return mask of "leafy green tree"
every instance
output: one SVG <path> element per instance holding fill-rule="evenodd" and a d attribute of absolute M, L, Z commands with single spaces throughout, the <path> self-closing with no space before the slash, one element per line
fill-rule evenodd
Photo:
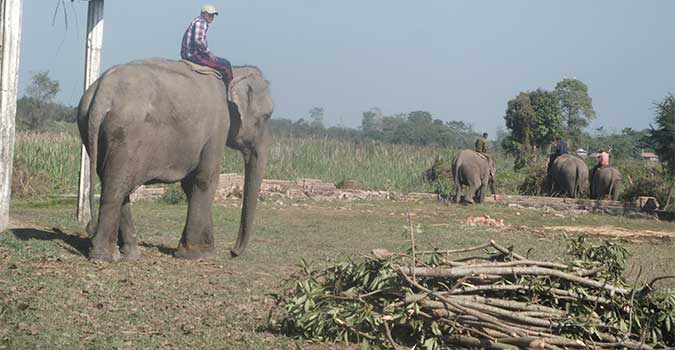
<path fill-rule="evenodd" d="M 530 102 L 535 114 L 535 119 L 533 127 L 532 142 L 534 149 L 544 150 L 551 142 L 555 136 L 561 132 L 562 123 L 563 119 L 556 94 L 542 89 L 538 89 L 529 93 Z"/>
<path fill-rule="evenodd" d="M 449 147 L 457 149 L 472 148 L 476 139 L 480 137 L 479 133 L 475 131 L 471 125 L 463 122 L 464 121 L 450 121 L 445 123 L 446 127 L 443 138 L 445 142 L 443 146 Z"/>
<path fill-rule="evenodd" d="M 670 178 L 675 180 L 675 96 L 669 94 L 664 100 L 655 104 L 656 110 L 656 116 L 655 120 L 657 127 L 652 126 L 648 133 L 648 141 L 653 147 L 656 153 L 659 157 L 660 162 L 663 164 L 667 174 Z"/>
<path fill-rule="evenodd" d="M 516 157 L 515 168 L 522 168 L 537 160 L 537 155 L 549 145 L 554 136 L 560 132 L 562 118 L 556 96 L 548 91 L 540 89 L 530 92 L 523 92 L 508 102 L 505 116 L 506 126 L 511 133 L 504 138 L 501 145 L 504 150 Z"/>
<path fill-rule="evenodd" d="M 361 128 L 363 132 L 364 137 L 373 139 L 378 140 L 382 139 L 383 135 L 383 115 L 381 110 L 376 107 L 372 107 L 369 111 L 363 112 L 362 117 Z"/>
<path fill-rule="evenodd" d="M 588 93 L 588 88 L 582 81 L 575 79 L 564 79 L 557 83 L 554 92 L 559 101 L 560 108 L 565 122 L 565 134 L 573 147 L 580 147 L 582 138 L 582 130 L 588 126 L 590 121 L 594 119 L 596 115 L 592 105 L 592 100 Z"/>
<path fill-rule="evenodd" d="M 17 129 L 43 129 L 50 126 L 56 122 L 63 122 L 72 123 L 76 121 L 77 116 L 75 108 L 54 102 L 55 97 L 59 91 L 59 85 L 58 81 L 50 79 L 47 71 L 34 74 L 32 78 L 31 84 L 27 87 L 25 95 L 18 99 L 17 104 Z"/>
<path fill-rule="evenodd" d="M 323 123 L 325 111 L 323 107 L 313 107 L 309 112 L 310 125 L 311 129 L 318 132 L 319 131 L 325 128 Z"/>
<path fill-rule="evenodd" d="M 58 81 L 53 80 L 49 78 L 48 71 L 41 71 L 36 73 L 32 77 L 31 83 L 26 90 L 26 95 L 21 98 L 17 103 L 17 118 L 20 124 L 29 129 L 43 129 L 55 111 L 55 105 L 53 101 L 60 90 Z"/>

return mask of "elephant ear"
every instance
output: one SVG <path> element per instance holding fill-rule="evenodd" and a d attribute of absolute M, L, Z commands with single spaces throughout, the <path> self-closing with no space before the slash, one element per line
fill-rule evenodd
<path fill-rule="evenodd" d="M 233 69 L 234 77 L 228 87 L 228 105 L 230 113 L 230 128 L 228 138 L 228 145 L 238 149 L 251 147 L 256 142 L 257 132 L 261 127 L 271 116 L 273 107 L 271 99 L 268 89 L 268 82 L 262 77 L 262 73 L 258 68 L 248 66 L 246 67 L 236 67 Z"/>

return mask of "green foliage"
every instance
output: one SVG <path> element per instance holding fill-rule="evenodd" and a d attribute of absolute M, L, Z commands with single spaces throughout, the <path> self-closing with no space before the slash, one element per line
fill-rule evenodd
<path fill-rule="evenodd" d="M 424 178 L 433 188 L 434 192 L 445 198 L 449 198 L 453 191 L 452 162 L 441 157 L 437 157 L 431 167 L 424 172 Z"/>
<path fill-rule="evenodd" d="M 511 133 L 503 139 L 501 147 L 508 153 L 516 157 L 515 168 L 519 169 L 528 165 L 535 160 L 538 153 L 547 146 L 560 131 L 562 123 L 562 117 L 556 94 L 542 89 L 529 92 L 523 92 L 508 102 L 505 117 L 506 126 Z"/>
<path fill-rule="evenodd" d="M 311 121 L 310 126 L 312 129 L 319 130 L 324 128 L 323 120 L 325 111 L 323 107 L 313 107 L 309 112 L 309 117 Z"/>
<path fill-rule="evenodd" d="M 670 183 L 666 183 L 662 177 L 652 176 L 654 177 L 647 177 L 639 178 L 633 182 L 633 184 L 626 187 L 622 193 L 621 199 L 625 201 L 632 201 L 636 200 L 641 196 L 647 196 L 656 198 L 660 206 L 664 206 L 667 202 L 667 198 L 671 184 Z"/>
<path fill-rule="evenodd" d="M 599 128 L 594 136 L 584 134 L 585 139 L 582 143 L 588 152 L 597 152 L 601 149 L 609 150 L 612 161 L 633 159 L 636 160 L 641 159 L 640 155 L 643 150 L 650 147 L 645 141 L 648 134 L 648 129 L 638 131 L 631 128 L 623 128 L 620 133 L 609 133 L 604 131 L 604 128 Z"/>
<path fill-rule="evenodd" d="M 576 264 L 580 264 L 586 268 L 594 268 L 599 266 L 603 266 L 607 269 L 601 272 L 608 282 L 615 284 L 620 283 L 625 285 L 625 281 L 622 275 L 626 265 L 626 261 L 630 254 L 624 247 L 617 243 L 608 241 L 604 241 L 600 244 L 595 244 L 587 240 L 583 235 L 575 240 L 570 240 L 567 247 L 566 254 L 572 258 Z"/>
<path fill-rule="evenodd" d="M 52 102 L 60 90 L 58 81 L 53 80 L 48 76 L 48 72 L 42 71 L 33 75 L 31 84 L 27 88 L 26 95 L 20 98 L 17 102 L 17 130 L 27 129 L 34 130 L 44 129 L 51 124 L 58 121 L 69 122 L 74 122 L 76 119 L 76 109 L 58 103 Z"/>
<path fill-rule="evenodd" d="M 667 174 L 675 182 L 675 95 L 669 94 L 664 100 L 655 104 L 656 108 L 656 128 L 652 127 L 649 132 L 648 141 L 652 144 L 656 154 L 659 156 L 659 160 L 663 163 Z"/>
<path fill-rule="evenodd" d="M 594 270 L 593 279 L 599 286 L 594 287 L 571 278 L 561 278 L 554 274 L 546 275 L 525 273 L 511 276 L 504 276 L 502 280 L 468 283 L 466 277 L 431 277 L 417 276 L 415 286 L 400 268 L 412 266 L 439 268 L 447 271 L 453 268 L 447 265 L 448 257 L 436 250 L 413 259 L 410 252 L 368 256 L 362 261 L 349 260 L 323 269 L 313 270 L 303 259 L 300 272 L 289 279 L 286 293 L 277 297 L 279 307 L 272 319 L 283 334 L 320 342 L 344 342 L 364 345 L 368 348 L 390 349 L 395 347 L 393 343 L 412 348 L 435 349 L 452 347 L 451 337 L 461 335 L 483 338 L 481 334 L 472 333 L 470 324 L 462 320 L 463 310 L 453 303 L 459 303 L 464 292 L 460 286 L 472 287 L 476 283 L 488 288 L 466 294 L 475 297 L 491 298 L 504 302 L 522 302 L 549 310 L 556 309 L 565 314 L 561 317 L 551 314 L 548 319 L 557 325 L 543 332 L 586 341 L 607 341 L 606 336 L 614 336 L 636 344 L 642 340 L 656 348 L 674 345 L 675 295 L 672 291 L 654 292 L 652 285 L 641 284 L 630 289 L 623 276 L 627 258 L 631 255 L 621 245 L 609 242 L 594 244 L 582 238 L 570 242 L 563 262 L 568 274 Z M 475 264 L 476 271 L 487 259 L 494 263 L 513 260 L 513 254 L 494 251 L 485 251 L 482 258 L 473 256 L 476 260 L 466 259 L 459 269 Z M 510 316 L 503 320 L 495 310 L 487 313 L 516 328 L 519 322 L 509 323 L 516 319 L 519 309 L 511 304 Z M 528 286 L 515 291 L 500 287 L 505 285 Z M 451 310 L 455 315 L 443 318 L 445 310 Z M 557 290 L 572 293 L 562 298 Z M 429 302 L 435 300 L 439 306 L 434 308 Z M 479 307 L 464 305 L 478 311 Z"/>
<path fill-rule="evenodd" d="M 159 199 L 160 202 L 167 204 L 174 205 L 179 204 L 183 204 L 187 203 L 187 198 L 179 183 L 170 184 L 165 186 L 165 191 Z"/>
<path fill-rule="evenodd" d="M 564 118 L 565 126 L 565 133 L 572 147 L 576 148 L 581 146 L 581 140 L 582 130 L 590 124 L 588 123 L 596 117 L 592 104 L 592 100 L 588 93 L 588 89 L 586 85 L 579 80 L 566 78 L 556 84 L 554 92 L 559 102 L 561 111 Z"/>
<path fill-rule="evenodd" d="M 547 191 L 544 187 L 544 180 L 547 174 L 545 162 L 538 162 L 533 164 L 520 173 L 523 179 L 518 186 L 518 193 L 522 195 L 538 196 L 546 193 Z"/>

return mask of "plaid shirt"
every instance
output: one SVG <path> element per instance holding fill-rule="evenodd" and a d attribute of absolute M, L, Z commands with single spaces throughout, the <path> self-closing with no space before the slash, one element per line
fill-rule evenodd
<path fill-rule="evenodd" d="M 181 58 L 186 59 L 192 58 L 197 53 L 208 55 L 210 52 L 206 38 L 206 36 L 209 26 L 208 22 L 200 15 L 192 21 L 186 30 L 183 36 L 181 50 Z"/>

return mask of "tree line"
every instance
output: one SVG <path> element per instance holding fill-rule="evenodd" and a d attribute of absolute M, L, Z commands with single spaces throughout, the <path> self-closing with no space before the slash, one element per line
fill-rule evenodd
<path fill-rule="evenodd" d="M 284 118 L 273 118 L 272 123 L 273 133 L 278 136 L 299 137 L 326 137 L 361 142 L 373 141 L 386 143 L 430 146 L 430 145 L 453 148 L 463 148 L 470 147 L 479 135 L 472 126 L 461 121 L 444 121 L 434 118 L 429 111 L 415 111 L 390 115 L 384 115 L 380 109 L 376 107 L 362 113 L 361 128 L 335 127 L 325 127 L 323 121 L 324 109 L 320 107 L 314 107 L 309 112 L 308 119 L 301 118 L 295 121 Z"/>

